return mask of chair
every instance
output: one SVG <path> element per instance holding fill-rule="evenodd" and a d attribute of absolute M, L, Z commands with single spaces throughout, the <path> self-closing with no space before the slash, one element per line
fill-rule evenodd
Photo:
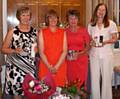
<path fill-rule="evenodd" d="M 120 76 L 120 66 L 115 66 L 113 70 L 114 70 L 114 79 L 115 89 L 119 88 L 118 87 L 117 82 L 117 77 Z"/>

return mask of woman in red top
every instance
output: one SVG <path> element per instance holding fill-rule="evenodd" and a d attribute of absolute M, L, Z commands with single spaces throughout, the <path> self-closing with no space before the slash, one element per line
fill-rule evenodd
<path fill-rule="evenodd" d="M 68 47 L 67 64 L 67 72 L 68 82 L 70 83 L 77 80 L 80 80 L 79 87 L 77 88 L 80 88 L 82 84 L 86 85 L 87 76 L 88 72 L 88 52 L 90 40 L 90 37 L 86 29 L 83 27 L 78 26 L 79 16 L 80 13 L 76 10 L 69 10 L 67 14 L 67 19 L 69 24 L 67 28 L 66 29 L 68 43 Z"/>
<path fill-rule="evenodd" d="M 58 25 L 58 17 L 55 11 L 53 10 L 51 10 L 47 13 L 46 18 L 46 25 L 49 26 L 41 30 L 39 34 L 38 43 L 39 51 L 41 56 L 41 60 L 39 66 L 39 76 L 40 80 L 42 78 L 49 73 L 50 74 L 51 74 L 55 82 L 56 86 L 63 86 L 65 84 L 66 80 L 66 67 L 67 65 L 65 59 L 67 52 L 67 45 L 66 34 L 64 30 L 59 28 L 58 29 L 57 23 Z"/>

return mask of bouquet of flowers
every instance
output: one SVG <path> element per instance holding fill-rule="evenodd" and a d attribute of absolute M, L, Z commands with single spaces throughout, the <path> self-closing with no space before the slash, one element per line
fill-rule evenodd
<path fill-rule="evenodd" d="M 24 79 L 23 84 L 23 88 L 25 96 L 29 99 L 48 99 L 49 96 L 55 92 L 56 88 L 56 86 L 52 77 L 50 74 L 48 74 L 41 80 L 39 80 L 35 78 L 29 74 L 27 74 Z"/>
<path fill-rule="evenodd" d="M 34 93 L 41 94 L 48 91 L 50 88 L 50 86 L 46 85 L 44 81 L 44 80 L 39 81 L 37 80 L 31 80 L 29 83 L 29 90 L 28 88 L 29 92 Z"/>
<path fill-rule="evenodd" d="M 51 99 L 71 99 L 70 96 L 66 95 L 68 94 L 63 94 L 61 93 L 62 89 L 61 87 L 56 87 L 56 92 L 52 95 Z"/>
<path fill-rule="evenodd" d="M 70 99 L 74 99 L 77 95 L 78 97 L 79 95 L 80 99 L 86 99 L 86 98 L 90 93 L 86 90 L 85 90 L 84 86 L 84 82 L 81 86 L 79 90 L 79 84 L 82 82 L 78 79 L 76 79 L 76 80 L 68 84 L 68 83 L 64 85 L 66 86 L 62 87 L 62 94 L 66 94 L 70 96 L 72 98 Z"/>

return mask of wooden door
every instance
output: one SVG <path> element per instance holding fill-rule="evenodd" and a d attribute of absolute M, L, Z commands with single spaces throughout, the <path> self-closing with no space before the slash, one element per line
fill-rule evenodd
<path fill-rule="evenodd" d="M 42 23 L 44 23 L 44 17 L 46 13 L 49 9 L 53 9 L 57 11 L 57 12 L 60 17 L 60 21 L 63 23 L 67 22 L 66 21 L 66 11 L 69 9 L 76 9 L 80 11 L 80 23 L 83 25 L 85 25 L 85 0 L 8 0 L 8 25 L 11 26 L 11 25 L 14 26 L 17 24 L 17 21 L 15 17 L 16 12 L 17 8 L 23 5 L 29 6 L 31 8 L 32 14 L 32 24 L 34 27 L 38 27 L 41 26 Z"/>

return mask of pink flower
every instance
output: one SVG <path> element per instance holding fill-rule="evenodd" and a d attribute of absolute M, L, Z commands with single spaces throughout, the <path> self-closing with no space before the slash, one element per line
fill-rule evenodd
<path fill-rule="evenodd" d="M 38 85 L 34 87 L 34 90 L 39 91 L 43 90 L 42 89 L 42 86 L 40 85 Z"/>

